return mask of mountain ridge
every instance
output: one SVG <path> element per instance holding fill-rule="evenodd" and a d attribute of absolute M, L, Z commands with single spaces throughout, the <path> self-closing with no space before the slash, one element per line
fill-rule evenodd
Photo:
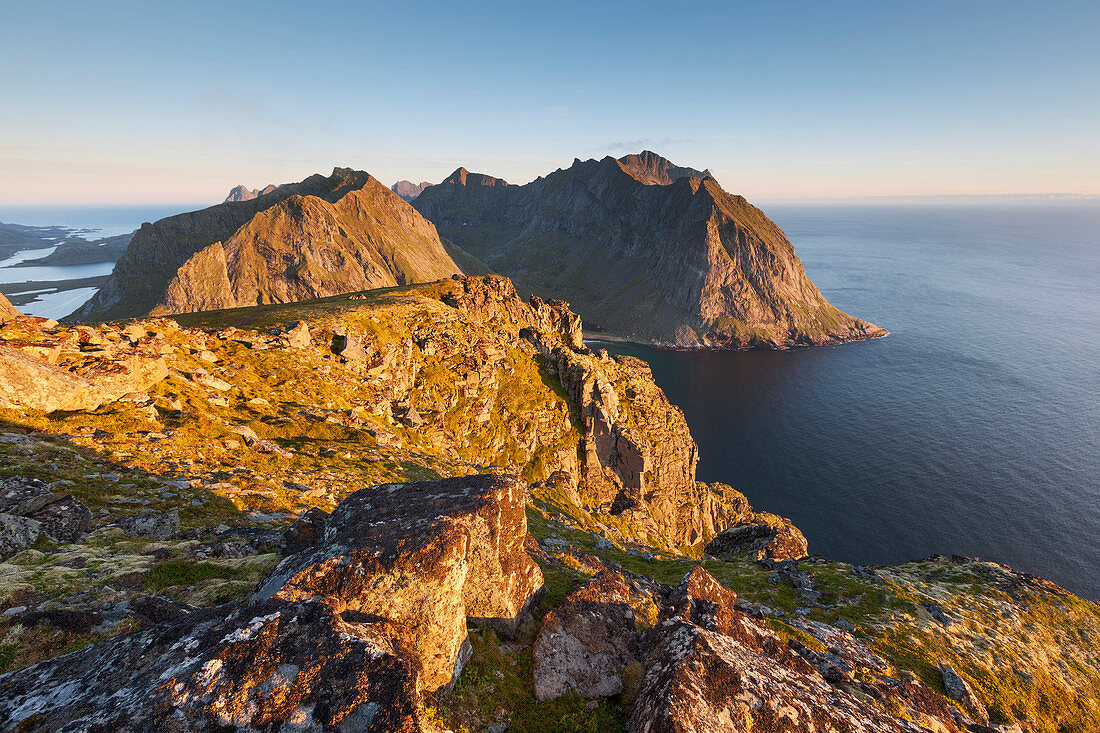
<path fill-rule="evenodd" d="M 793 247 L 781 229 L 744 198 L 725 192 L 709 172 L 680 167 L 646 150 L 637 156 L 581 161 L 520 186 L 461 168 L 441 183 L 426 190 L 412 203 L 444 236 L 481 261 L 488 269 L 511 277 L 522 291 L 568 300 L 586 320 L 613 336 L 679 347 L 744 348 L 781 348 L 797 345 L 834 343 L 884 335 L 883 329 L 843 313 L 828 303 L 807 277 Z"/>

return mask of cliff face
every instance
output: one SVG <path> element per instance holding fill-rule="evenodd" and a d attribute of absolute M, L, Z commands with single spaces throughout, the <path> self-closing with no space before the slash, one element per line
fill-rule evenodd
<path fill-rule="evenodd" d="M 685 346 L 736 348 L 821 344 L 884 335 L 880 328 L 849 316 L 830 305 L 808 278 L 790 242 L 777 226 L 742 197 L 727 194 L 707 172 L 681 168 L 649 152 L 619 160 L 581 161 L 523 186 L 460 170 L 419 196 L 413 204 L 449 239 L 495 271 L 510 276 L 521 290 L 565 297 L 590 324 L 614 335 Z"/>
<path fill-rule="evenodd" d="M 330 177 L 315 175 L 299 183 L 280 186 L 259 198 L 224 204 L 142 225 L 102 289 L 73 316 L 82 320 L 101 320 L 157 313 L 185 312 L 310 298 L 369 288 L 434 280 L 459 271 L 438 240 L 435 229 L 399 198 L 366 173 L 336 168 Z"/>

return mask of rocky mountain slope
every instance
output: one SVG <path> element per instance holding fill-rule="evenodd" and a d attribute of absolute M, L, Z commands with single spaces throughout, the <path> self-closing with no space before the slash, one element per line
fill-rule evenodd
<path fill-rule="evenodd" d="M 259 198 L 223 204 L 141 226 L 103 288 L 73 316 L 83 321 L 162 313 L 176 313 L 302 300 L 369 288 L 435 280 L 460 271 L 440 244 L 435 228 L 398 197 L 365 172 L 336 168 L 330 177 L 314 175 L 297 184 L 286 184 Z"/>
<path fill-rule="evenodd" d="M 406 201 L 411 201 L 417 197 L 423 190 L 432 184 L 429 182 L 421 182 L 419 185 L 407 180 L 402 180 L 392 184 L 391 189 Z"/>
<path fill-rule="evenodd" d="M 124 324 L 69 326 L 23 316 L 0 328 L 0 360 L 115 387 L 93 405 L 0 403 L 0 680 L 0 729 L 500 731 L 620 730 L 1085 731 L 1100 726 L 1100 608 L 1043 580 L 988 561 L 939 557 L 892 567 L 858 567 L 808 556 L 805 540 L 787 520 L 756 511 L 731 487 L 695 482 L 696 448 L 681 414 L 656 387 L 644 362 L 584 349 L 580 321 L 562 302 L 522 301 L 504 278 L 453 278 L 430 284 Z M 145 362 L 143 381 L 122 385 Z"/>
<path fill-rule="evenodd" d="M 649 151 L 624 158 L 580 161 L 521 187 L 463 169 L 418 196 L 412 205 L 436 225 L 443 236 L 496 272 L 510 276 L 521 291 L 567 298 L 592 327 L 612 335 L 681 346 L 736 348 L 823 344 L 884 335 L 883 329 L 845 314 L 830 305 L 808 279 L 791 243 L 776 225 L 743 198 L 726 193 L 707 172 L 681 168 Z"/>

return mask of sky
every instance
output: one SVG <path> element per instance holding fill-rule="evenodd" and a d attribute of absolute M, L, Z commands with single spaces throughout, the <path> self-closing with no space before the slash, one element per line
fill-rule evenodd
<path fill-rule="evenodd" d="M 387 184 L 399 179 L 438 182 L 459 166 L 522 183 L 581 159 L 652 149 L 682 165 L 710 169 L 726 189 L 756 200 L 920 195 L 1061 192 L 1100 194 L 1100 2 L 963 1 L 602 3 L 561 0 L 549 3 L 253 2 L 31 2 L 0 0 L 0 206 L 219 202 L 231 186 L 289 182 L 342 165 L 367 170 Z"/>

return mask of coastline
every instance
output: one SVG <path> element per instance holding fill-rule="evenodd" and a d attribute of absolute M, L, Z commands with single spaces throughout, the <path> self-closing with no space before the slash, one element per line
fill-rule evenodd
<path fill-rule="evenodd" d="M 702 344 L 689 346 L 673 344 L 668 342 L 644 340 L 588 331 L 582 331 L 582 339 L 585 344 L 596 343 L 616 344 L 636 346 L 666 351 L 687 352 L 695 351 L 732 352 L 763 351 L 784 351 L 805 348 L 837 346 L 885 338 L 891 334 L 884 329 L 882 333 L 847 339 L 837 339 L 824 343 L 792 343 L 784 345 L 755 345 L 738 348 Z"/>

